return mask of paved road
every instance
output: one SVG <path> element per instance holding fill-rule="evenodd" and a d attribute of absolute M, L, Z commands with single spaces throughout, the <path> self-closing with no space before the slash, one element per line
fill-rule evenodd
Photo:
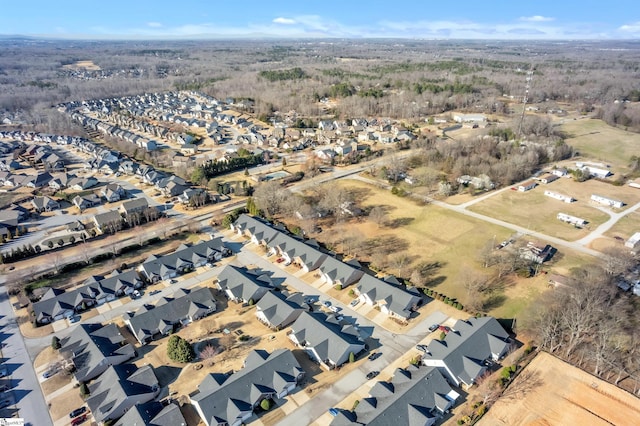
<path fill-rule="evenodd" d="M 589 234 L 581 239 L 576 241 L 576 243 L 585 246 L 589 244 L 601 236 L 610 229 L 623 217 L 633 212 L 638 210 L 640 207 L 640 203 L 638 203 L 633 206 L 621 212 L 614 212 L 610 209 L 603 207 L 599 207 L 599 209 L 606 213 L 610 215 L 610 219 L 600 225 L 593 231 Z"/>
<path fill-rule="evenodd" d="M 40 426 L 53 425 L 46 402 L 40 388 L 37 377 L 30 360 L 24 340 L 19 330 L 14 311 L 9 302 L 8 294 L 0 276 L 0 339 L 3 345 L 2 352 L 3 362 L 2 366 L 9 369 L 12 387 L 11 391 L 2 393 L 3 400 L 7 396 L 14 401 L 20 417 L 25 419 L 25 425 Z M 50 345 L 51 339 L 49 335 L 48 340 Z"/>

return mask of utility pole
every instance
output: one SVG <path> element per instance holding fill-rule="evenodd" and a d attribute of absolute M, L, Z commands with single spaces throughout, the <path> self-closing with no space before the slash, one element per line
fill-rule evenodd
<path fill-rule="evenodd" d="M 534 69 L 532 63 L 528 72 L 527 70 L 525 81 L 525 92 L 523 98 L 522 111 L 518 128 L 517 136 L 519 139 L 522 135 L 522 127 L 525 113 L 526 109 L 526 105 L 528 101 L 530 86 L 531 88 L 531 83 L 533 76 Z"/>

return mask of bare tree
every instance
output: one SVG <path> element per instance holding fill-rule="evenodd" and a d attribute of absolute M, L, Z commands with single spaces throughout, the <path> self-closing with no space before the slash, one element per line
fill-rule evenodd
<path fill-rule="evenodd" d="M 387 214 L 382 206 L 374 206 L 370 211 L 368 216 L 379 228 L 383 226 L 386 223 L 387 219 Z"/>
<path fill-rule="evenodd" d="M 389 261 L 392 267 L 396 270 L 396 274 L 398 277 L 402 277 L 406 267 L 411 261 L 411 257 L 405 252 L 396 252 L 389 256 Z"/>
<path fill-rule="evenodd" d="M 209 360 L 209 365 L 213 365 L 213 358 L 217 355 L 218 351 L 217 350 L 213 345 L 209 344 L 208 343 L 200 352 L 199 357 L 202 361 L 206 361 Z"/>

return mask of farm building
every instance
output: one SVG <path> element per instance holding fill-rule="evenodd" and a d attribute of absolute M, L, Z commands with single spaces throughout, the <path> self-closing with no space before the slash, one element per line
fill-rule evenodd
<path fill-rule="evenodd" d="M 637 247 L 640 243 L 640 232 L 637 232 L 631 236 L 625 243 L 625 247 L 632 248 L 632 249 Z"/>
<path fill-rule="evenodd" d="M 587 222 L 586 220 L 563 213 L 559 213 L 558 212 L 557 219 L 570 224 L 577 226 L 585 226 Z"/>
<path fill-rule="evenodd" d="M 518 191 L 523 192 L 529 191 L 529 190 L 533 189 L 537 185 L 535 181 L 531 180 L 524 182 L 518 186 Z"/>
<path fill-rule="evenodd" d="M 594 194 L 591 196 L 591 200 L 603 205 L 604 205 L 617 208 L 622 208 L 625 204 L 621 201 L 612 199 L 602 196 Z"/>
<path fill-rule="evenodd" d="M 575 201 L 575 199 L 569 196 L 568 196 L 554 192 L 553 191 L 545 190 L 544 195 L 564 202 L 566 203 L 570 203 Z"/>

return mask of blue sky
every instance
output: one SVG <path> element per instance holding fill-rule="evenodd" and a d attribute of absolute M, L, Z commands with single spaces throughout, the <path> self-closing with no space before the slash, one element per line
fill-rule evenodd
<path fill-rule="evenodd" d="M 482 1 L 376 0 L 273 1 L 165 0 L 38 0 L 16 1 L 6 0 L 0 8 L 0 34 L 13 35 L 51 36 L 65 38 L 116 39 L 228 38 L 245 37 L 286 37 L 290 38 L 313 37 L 376 37 L 486 39 L 640 39 L 640 6 L 638 0 L 579 1 L 559 0 Z"/>

